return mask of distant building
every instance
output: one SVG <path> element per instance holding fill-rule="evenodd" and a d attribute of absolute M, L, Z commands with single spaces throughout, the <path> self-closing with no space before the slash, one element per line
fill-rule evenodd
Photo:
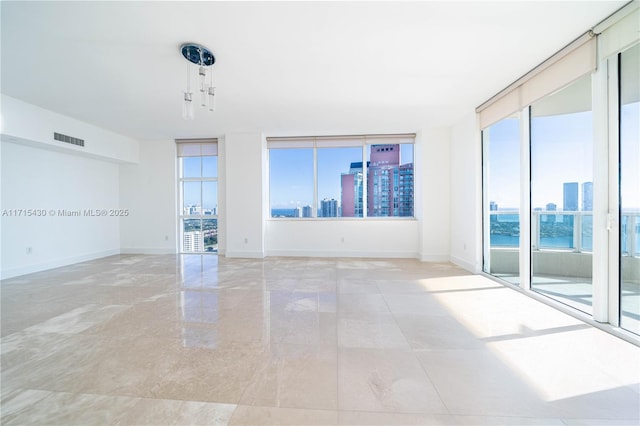
<path fill-rule="evenodd" d="M 363 217 L 363 162 L 351 162 L 349 173 L 342 173 L 341 178 L 341 195 L 342 217 Z M 367 167 L 369 167 L 370 162 L 367 162 Z"/>
<path fill-rule="evenodd" d="M 326 198 L 321 201 L 321 217 L 338 217 L 338 204 L 337 200 L 333 199 L 328 199 Z"/>
<path fill-rule="evenodd" d="M 578 182 L 567 182 L 563 184 L 563 211 L 578 211 Z"/>
<path fill-rule="evenodd" d="M 367 215 L 371 217 L 378 216 L 413 216 L 413 204 L 414 174 L 413 163 L 400 164 L 400 144 L 382 144 L 380 145 L 371 145 L 370 160 L 367 164 Z M 363 172 L 362 162 L 355 162 L 351 164 L 349 173 L 343 173 L 341 177 L 341 201 L 343 217 L 363 216 Z"/>
<path fill-rule="evenodd" d="M 302 217 L 303 217 L 307 218 L 312 217 L 312 207 L 308 205 L 302 208 Z"/>
<path fill-rule="evenodd" d="M 550 215 L 541 215 L 541 220 L 542 222 L 555 223 L 556 221 L 556 216 L 557 215 L 554 214 Z M 557 211 L 557 204 L 553 203 L 550 203 L 546 204 L 546 211 Z"/>
<path fill-rule="evenodd" d="M 490 201 L 489 210 L 492 211 L 497 211 L 498 209 L 498 204 L 494 201 Z"/>
<path fill-rule="evenodd" d="M 201 206 L 197 205 L 190 205 L 185 207 L 184 206 L 183 213 L 185 215 L 197 215 L 201 214 L 202 211 Z"/>
<path fill-rule="evenodd" d="M 583 182 L 582 185 L 582 211 L 593 211 L 593 182 Z"/>
<path fill-rule="evenodd" d="M 183 237 L 183 252 L 199 252 L 203 251 L 204 244 L 203 243 L 203 235 L 201 231 L 191 231 L 187 232 L 184 232 Z"/>
<path fill-rule="evenodd" d="M 296 207 L 294 210 L 294 217 L 303 217 L 302 214 L 302 208 L 300 207 Z"/>

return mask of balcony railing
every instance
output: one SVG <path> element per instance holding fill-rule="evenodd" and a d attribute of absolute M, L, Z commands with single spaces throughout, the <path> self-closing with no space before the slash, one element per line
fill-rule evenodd
<path fill-rule="evenodd" d="M 533 211 L 531 217 L 531 242 L 533 250 L 564 250 L 576 252 L 591 252 L 593 247 L 592 242 L 593 217 L 592 212 L 574 211 Z M 502 211 L 490 211 L 490 247 L 495 248 L 503 247 L 510 248 L 519 247 L 520 225 L 518 211 L 500 210 Z M 640 257 L 640 211 L 624 211 L 621 216 L 621 254 L 625 256 Z"/>

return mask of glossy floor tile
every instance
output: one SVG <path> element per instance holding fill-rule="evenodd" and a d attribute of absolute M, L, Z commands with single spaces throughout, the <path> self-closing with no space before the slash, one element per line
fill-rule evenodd
<path fill-rule="evenodd" d="M 48 424 L 165 424 L 414 425 L 635 425 L 640 423 L 640 349 L 484 277 L 474 276 L 449 263 L 425 263 L 408 259 L 333 259 L 297 258 L 229 259 L 212 255 L 120 255 L 5 280 L 0 284 L 1 320 L 0 423 L 9 425 Z"/>

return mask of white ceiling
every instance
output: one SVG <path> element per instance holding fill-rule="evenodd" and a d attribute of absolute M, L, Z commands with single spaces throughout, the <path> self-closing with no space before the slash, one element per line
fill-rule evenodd
<path fill-rule="evenodd" d="M 262 132 L 268 135 L 405 132 L 427 127 L 449 125 L 626 3 L 622 1 L 519 2 L 451 1 L 401 2 L 1 2 L 1 89 L 3 94 L 139 139 L 214 137 L 230 132 Z M 217 93 L 217 112 L 210 114 L 196 108 L 196 120 L 188 122 L 181 119 L 181 101 L 185 83 L 186 62 L 179 53 L 180 44 L 188 41 L 201 43 L 213 51 L 217 60 L 213 68 Z"/>

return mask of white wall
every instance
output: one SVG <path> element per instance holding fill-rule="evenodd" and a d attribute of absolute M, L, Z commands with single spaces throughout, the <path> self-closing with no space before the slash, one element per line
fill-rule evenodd
<path fill-rule="evenodd" d="M 415 191 L 416 215 L 419 221 L 419 253 L 418 258 L 424 261 L 449 261 L 450 241 L 450 213 L 449 209 L 450 205 L 450 132 L 448 128 L 427 129 L 418 133 L 416 144 L 416 186 Z"/>
<path fill-rule="evenodd" d="M 266 225 L 265 247 L 267 256 L 322 256 L 329 257 L 333 256 L 348 257 L 416 257 L 418 249 L 418 228 L 417 221 L 412 219 L 388 220 L 375 218 L 366 220 L 348 219 L 315 220 L 311 219 L 290 220 L 276 219 L 267 220 Z"/>
<path fill-rule="evenodd" d="M 450 245 L 450 260 L 455 263 L 473 272 L 479 272 L 481 268 L 482 249 L 481 244 L 481 228 L 482 224 L 481 203 L 481 154 L 480 137 L 477 128 L 475 112 L 470 112 L 451 128 L 450 169 L 451 184 L 450 189 L 451 198 L 450 205 Z"/>
<path fill-rule="evenodd" d="M 373 218 L 364 220 L 352 219 L 333 219 L 329 220 L 315 219 L 267 219 L 265 227 L 265 255 L 310 256 L 389 257 L 418 258 L 427 261 L 444 261 L 449 259 L 449 145 L 450 137 L 448 129 L 431 129 L 417 132 L 415 150 L 415 219 L 387 219 Z M 264 216 L 268 218 L 269 212 L 265 211 Z"/>
<path fill-rule="evenodd" d="M 265 210 L 264 198 L 265 174 L 266 167 L 265 142 L 262 134 L 252 133 L 226 134 L 222 144 L 224 167 L 225 202 L 224 210 L 220 212 L 224 217 L 224 223 L 227 229 L 224 236 L 225 254 L 229 257 L 261 257 L 265 256 L 264 239 L 264 222 L 263 217 Z"/>
<path fill-rule="evenodd" d="M 99 210 L 120 209 L 119 164 L 135 163 L 138 159 L 138 141 L 115 133 L 56 113 L 1 94 L 2 109 L 1 150 L 1 209 L 4 214 L 1 218 L 1 276 L 5 278 L 119 253 L 120 249 L 120 229 L 118 216 L 89 216 Z M 85 146 L 81 147 L 53 140 L 54 131 L 86 140 Z M 23 216 L 13 210 L 34 209 L 46 211 L 46 216 Z M 80 216 L 62 216 L 61 209 Z"/>
<path fill-rule="evenodd" d="M 176 252 L 177 223 L 176 219 L 177 205 L 176 168 L 176 146 L 173 140 L 139 141 L 139 164 L 120 165 L 120 207 L 129 210 L 129 215 L 120 219 L 120 232 L 121 248 L 123 253 L 136 253 L 155 254 L 172 253 Z"/>
<path fill-rule="evenodd" d="M 120 245 L 118 216 L 97 217 L 86 216 L 84 209 L 119 209 L 118 164 L 33 147 L 11 142 L 1 141 L 2 186 L 1 209 L 4 214 L 2 218 L 2 279 L 119 253 Z M 15 213 L 15 209 L 42 209 L 48 214 L 38 217 Z M 80 216 L 62 216 L 58 210 L 81 211 Z M 32 253 L 27 253 L 29 247 Z"/>
<path fill-rule="evenodd" d="M 2 127 L 1 132 L 3 140 L 18 142 L 61 152 L 66 152 L 86 157 L 118 162 L 138 162 L 138 141 L 115 133 L 74 119 L 1 94 L 2 114 Z M 81 147 L 53 140 L 55 132 L 79 138 L 85 140 L 85 146 Z"/>
<path fill-rule="evenodd" d="M 117 208 L 129 210 L 128 216 L 117 218 L 76 218 L 94 226 L 90 232 L 79 226 L 66 227 L 53 222 L 62 218 L 46 218 L 27 231 L 19 229 L 34 219 L 14 218 L 2 223 L 3 275 L 24 273 L 69 263 L 85 258 L 116 253 L 174 253 L 176 249 L 177 220 L 176 157 L 174 140 L 135 141 L 7 97 L 3 97 L 3 141 L 2 165 L 3 208 L 27 208 L 23 204 L 43 200 L 47 201 L 46 208 L 62 209 L 91 208 Z M 413 257 L 428 261 L 442 261 L 450 258 L 463 266 L 474 265 L 475 226 L 472 217 L 476 213 L 473 206 L 476 159 L 473 146 L 475 137 L 475 116 L 452 129 L 432 129 L 416 132 L 415 219 L 321 220 L 270 220 L 268 209 L 268 169 L 265 137 L 258 133 L 232 133 L 220 138 L 220 252 L 230 257 L 259 257 L 277 255 L 395 257 Z M 88 152 L 50 140 L 53 130 L 87 138 Z M 40 172 L 19 181 L 25 167 L 33 167 Z M 64 233 L 67 242 L 62 242 L 50 228 L 55 223 L 56 231 Z M 101 236 L 98 242 L 91 236 L 96 233 Z M 32 254 L 26 255 L 26 247 L 32 247 Z M 459 205 L 468 211 L 462 214 Z M 37 123 L 29 127 L 30 120 Z"/>

